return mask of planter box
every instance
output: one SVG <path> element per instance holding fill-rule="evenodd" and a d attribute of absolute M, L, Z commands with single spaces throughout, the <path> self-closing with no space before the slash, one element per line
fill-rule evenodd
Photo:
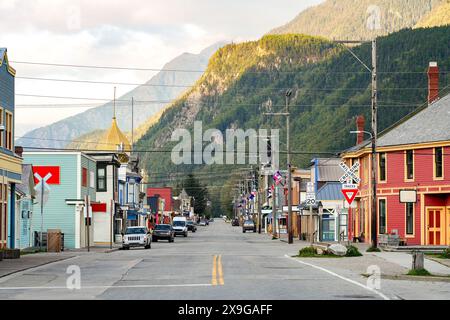
<path fill-rule="evenodd" d="M 3 255 L 3 259 L 16 259 L 20 258 L 20 250 L 18 249 L 4 249 L 0 254 Z"/>

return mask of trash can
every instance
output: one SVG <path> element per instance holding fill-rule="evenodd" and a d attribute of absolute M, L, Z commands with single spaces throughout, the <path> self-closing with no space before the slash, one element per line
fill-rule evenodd
<path fill-rule="evenodd" d="M 57 229 L 48 229 L 47 232 L 47 252 L 60 252 L 62 247 L 61 240 L 62 242 L 62 237 L 61 230 Z"/>

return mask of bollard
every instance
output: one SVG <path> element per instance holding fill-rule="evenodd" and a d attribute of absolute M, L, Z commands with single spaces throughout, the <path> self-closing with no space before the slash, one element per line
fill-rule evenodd
<path fill-rule="evenodd" d="M 412 270 L 419 270 L 424 269 L 424 252 L 414 251 L 412 255 Z"/>

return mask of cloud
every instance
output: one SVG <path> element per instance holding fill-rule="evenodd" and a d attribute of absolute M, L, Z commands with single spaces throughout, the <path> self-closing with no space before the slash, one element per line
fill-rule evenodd
<path fill-rule="evenodd" d="M 153 0 L 149 1 L 137 0 L 36 0 L 32 1 L 18 0 L 0 0 L 0 10 L 2 14 L 0 21 L 0 47 L 7 47 L 10 61 L 38 61 L 75 64 L 129 66 L 160 68 L 170 60 L 184 52 L 198 52 L 217 41 L 226 40 L 241 41 L 258 38 L 272 28 L 286 22 L 307 6 L 323 0 L 245 0 L 212 1 L 208 0 Z M 154 72 L 47 67 L 15 64 L 18 76 L 144 83 L 151 78 Z M 76 83 L 51 82 L 16 79 L 16 92 L 45 95 L 93 97 L 112 97 L 112 85 L 91 85 Z M 29 126 L 44 125 L 85 110 L 78 108 L 18 110 L 16 120 L 17 132 L 23 132 Z M 74 103 L 74 100 L 62 100 L 24 97 L 16 96 L 16 104 Z M 132 86 L 118 86 L 118 95 L 128 92 Z"/>

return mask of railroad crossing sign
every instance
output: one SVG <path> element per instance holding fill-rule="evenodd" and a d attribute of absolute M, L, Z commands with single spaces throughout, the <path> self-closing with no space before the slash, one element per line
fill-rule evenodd
<path fill-rule="evenodd" d="M 34 173 L 34 176 L 38 182 L 35 186 L 34 189 L 35 189 L 37 194 L 36 197 L 37 199 L 41 199 L 42 203 L 44 204 L 47 202 L 48 198 L 48 194 L 50 190 L 49 184 L 46 182 L 52 177 L 52 173 L 47 173 L 43 178 L 38 172 Z M 43 190 L 43 195 L 42 193 Z"/>
<path fill-rule="evenodd" d="M 339 181 L 343 184 L 352 180 L 356 182 L 358 184 L 360 183 L 360 179 L 356 174 L 355 172 L 357 171 L 360 165 L 359 166 L 359 162 L 357 162 L 350 168 L 343 162 L 342 161 L 339 165 L 344 172 L 344 174 L 340 179 Z"/>
<path fill-rule="evenodd" d="M 351 205 L 357 194 L 358 190 L 358 188 L 356 184 L 343 184 L 342 187 L 342 192 L 348 204 Z"/>

